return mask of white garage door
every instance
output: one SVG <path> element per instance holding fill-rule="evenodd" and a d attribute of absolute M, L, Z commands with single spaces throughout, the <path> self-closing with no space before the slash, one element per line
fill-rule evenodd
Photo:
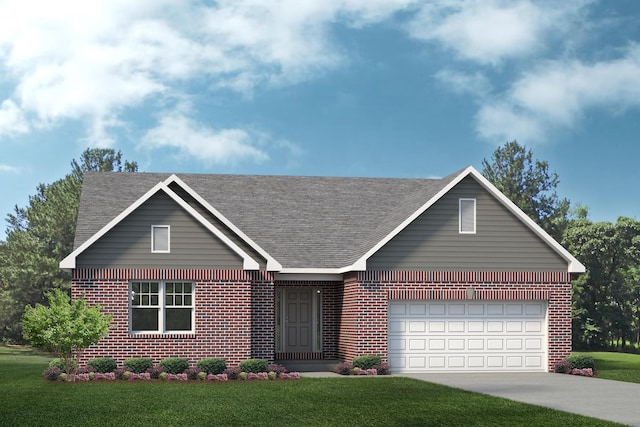
<path fill-rule="evenodd" d="M 388 315 L 389 362 L 394 372 L 480 371 L 547 371 L 547 336 L 546 303 L 535 301 L 475 301 L 447 302 L 425 301 L 390 301 Z"/>

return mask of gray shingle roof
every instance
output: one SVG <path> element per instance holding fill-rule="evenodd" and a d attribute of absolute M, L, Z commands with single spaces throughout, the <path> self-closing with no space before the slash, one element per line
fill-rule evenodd
<path fill-rule="evenodd" d="M 360 178 L 182 174 L 175 174 L 256 243 L 286 268 L 339 268 L 351 265 L 433 197 L 458 175 L 460 171 L 441 179 Z M 172 175 L 164 173 L 103 173 L 89 172 L 85 174 L 74 245 L 76 249 L 155 185 Z"/>

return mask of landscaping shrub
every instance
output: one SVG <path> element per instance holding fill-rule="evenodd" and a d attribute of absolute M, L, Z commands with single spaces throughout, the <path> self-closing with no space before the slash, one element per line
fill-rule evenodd
<path fill-rule="evenodd" d="M 287 373 L 287 369 L 282 365 L 273 363 L 268 366 L 267 372 L 273 372 L 278 376 L 283 373 Z"/>
<path fill-rule="evenodd" d="M 239 378 L 239 374 L 243 371 L 238 367 L 230 367 L 232 368 L 227 368 L 224 372 L 229 380 L 235 380 Z"/>
<path fill-rule="evenodd" d="M 143 373 L 153 366 L 152 359 L 148 358 L 130 358 L 125 360 L 123 364 L 130 372 L 135 373 Z"/>
<path fill-rule="evenodd" d="M 565 358 L 571 365 L 571 369 L 581 369 L 590 368 L 595 372 L 595 362 L 592 356 L 584 355 L 573 355 Z"/>
<path fill-rule="evenodd" d="M 93 370 L 93 372 L 102 373 L 106 373 L 113 372 L 117 367 L 117 363 L 113 358 L 109 357 L 104 357 L 98 358 L 91 359 L 87 362 L 87 366 Z"/>
<path fill-rule="evenodd" d="M 65 367 L 63 359 L 59 358 L 54 358 L 49 364 L 50 369 L 51 368 L 56 368 L 60 369 L 62 373 L 69 373 L 65 371 Z M 77 366 L 74 360 L 72 366 L 72 367 L 74 371 Z"/>
<path fill-rule="evenodd" d="M 51 381 L 56 381 L 62 372 L 60 368 L 54 367 L 50 367 L 43 372 L 44 378 Z"/>
<path fill-rule="evenodd" d="M 352 364 L 347 362 L 343 362 L 336 365 L 335 369 L 334 367 L 334 372 L 335 372 L 341 375 L 350 375 L 353 368 Z"/>
<path fill-rule="evenodd" d="M 377 375 L 389 375 L 390 373 L 390 366 L 387 362 L 382 362 L 382 363 L 374 365 L 373 368 L 377 371 Z"/>
<path fill-rule="evenodd" d="M 200 370 L 209 374 L 220 374 L 224 372 L 226 368 L 226 363 L 224 359 L 220 358 L 203 358 L 198 361 L 196 365 Z"/>
<path fill-rule="evenodd" d="M 352 363 L 354 368 L 357 367 L 365 370 L 370 369 L 374 367 L 374 365 L 381 364 L 381 357 L 376 355 L 362 355 L 354 358 Z"/>
<path fill-rule="evenodd" d="M 242 372 L 252 373 L 267 372 L 269 364 L 267 360 L 263 359 L 247 359 L 239 362 L 239 367 Z"/>
<path fill-rule="evenodd" d="M 191 368 L 187 368 L 184 372 L 189 380 L 197 380 L 198 378 L 198 376 L 201 371 L 199 368 L 193 367 L 189 367 Z"/>
<path fill-rule="evenodd" d="M 556 363 L 554 366 L 554 372 L 556 373 L 560 373 L 564 374 L 572 372 L 571 371 L 571 362 L 565 359 Z"/>
<path fill-rule="evenodd" d="M 165 369 L 163 370 L 170 374 L 180 374 L 184 373 L 187 368 L 189 368 L 189 363 L 188 359 L 179 357 L 169 357 L 160 361 L 160 366 Z"/>
<path fill-rule="evenodd" d="M 157 365 L 152 367 L 147 370 L 147 373 L 149 373 L 151 378 L 154 379 L 159 379 L 160 374 L 164 372 L 164 369 L 160 366 Z"/>
<path fill-rule="evenodd" d="M 124 374 L 127 370 L 123 368 L 118 368 L 113 372 L 114 374 L 115 379 L 122 380 Z"/>

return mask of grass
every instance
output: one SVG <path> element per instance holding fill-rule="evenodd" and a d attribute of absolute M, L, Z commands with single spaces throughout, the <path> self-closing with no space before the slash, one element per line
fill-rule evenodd
<path fill-rule="evenodd" d="M 588 355 L 593 357 L 595 362 L 597 376 L 600 378 L 627 382 L 640 383 L 640 355 L 623 353 L 607 352 L 575 352 L 572 354 Z"/>
<path fill-rule="evenodd" d="M 412 379 L 387 377 L 312 379 L 308 378 L 296 381 L 276 381 L 212 383 L 119 382 L 55 383 L 45 381 L 41 375 L 51 357 L 23 349 L 0 347 L 0 426 L 67 426 L 90 425 L 113 426 L 160 425 L 273 426 L 419 426 L 432 425 L 465 426 L 612 426 L 616 424 L 535 406 L 450 388 Z"/>

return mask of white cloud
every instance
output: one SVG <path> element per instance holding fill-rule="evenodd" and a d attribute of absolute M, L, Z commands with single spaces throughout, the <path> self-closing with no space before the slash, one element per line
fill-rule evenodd
<path fill-rule="evenodd" d="M 311 78 L 342 63 L 345 57 L 330 38 L 331 25 L 338 21 L 357 27 L 380 21 L 411 4 L 410 0 L 331 0 L 319 2 L 244 0 L 223 0 L 210 5 L 199 1 L 169 0 L 111 0 L 42 2 L 35 0 L 6 0 L 0 3 L 0 70 L 8 81 L 15 83 L 13 93 L 7 94 L 0 113 L 0 132 L 7 134 L 54 127 L 71 120 L 87 123 L 85 142 L 92 146 L 113 146 L 115 142 L 112 129 L 128 125 L 124 112 L 154 103 L 174 102 L 192 96 L 185 88 L 191 80 L 197 79 L 213 88 L 223 87 L 249 94 L 259 85 L 285 84 Z M 236 130 L 219 132 L 216 137 L 237 143 L 224 144 L 230 155 L 255 157 L 258 153 L 242 150 L 244 137 Z M 211 158 L 225 158 L 221 151 Z M 199 152 L 184 148 L 183 152 Z"/>
<path fill-rule="evenodd" d="M 640 45 L 631 45 L 621 58 L 589 64 L 577 60 L 559 61 L 550 61 L 527 73 L 513 83 L 509 89 L 497 99 L 491 101 L 482 107 L 477 116 L 477 130 L 480 136 L 488 140 L 516 138 L 532 143 L 544 140 L 549 131 L 555 129 L 571 129 L 577 127 L 587 109 L 604 108 L 615 112 L 634 107 L 640 107 Z"/>
<path fill-rule="evenodd" d="M 21 169 L 17 167 L 9 165 L 4 164 L 0 164 L 0 172 L 3 173 L 8 173 L 17 174 L 21 173 Z"/>
<path fill-rule="evenodd" d="M 486 96 L 491 92 L 492 88 L 490 80 L 483 74 L 477 71 L 473 73 L 465 73 L 450 69 L 444 69 L 435 74 L 436 79 L 444 84 L 455 93 L 463 95 L 471 95 L 475 97 L 482 98 Z"/>
<path fill-rule="evenodd" d="M 5 100 L 0 104 L 0 136 L 5 135 L 11 135 L 27 133 L 29 131 L 29 127 L 20 109 L 11 99 Z"/>
<path fill-rule="evenodd" d="M 412 21 L 408 31 L 415 39 L 438 42 L 461 58 L 489 65 L 496 65 L 507 59 L 528 56 L 544 49 L 546 40 L 550 37 L 560 37 L 572 29 L 587 2 L 583 1 L 569 2 L 537 2 L 526 0 L 515 1 L 493 0 L 445 0 L 426 4 Z"/>
<path fill-rule="evenodd" d="M 226 129 L 214 130 L 189 118 L 181 112 L 172 112 L 161 117 L 157 126 L 146 133 L 140 141 L 140 148 L 153 149 L 165 147 L 176 149 L 179 155 L 191 157 L 198 159 L 205 163 L 232 163 L 236 161 L 246 159 L 258 162 L 268 159 L 267 153 L 257 146 L 263 136 L 258 134 L 252 134 L 242 129 Z"/>

